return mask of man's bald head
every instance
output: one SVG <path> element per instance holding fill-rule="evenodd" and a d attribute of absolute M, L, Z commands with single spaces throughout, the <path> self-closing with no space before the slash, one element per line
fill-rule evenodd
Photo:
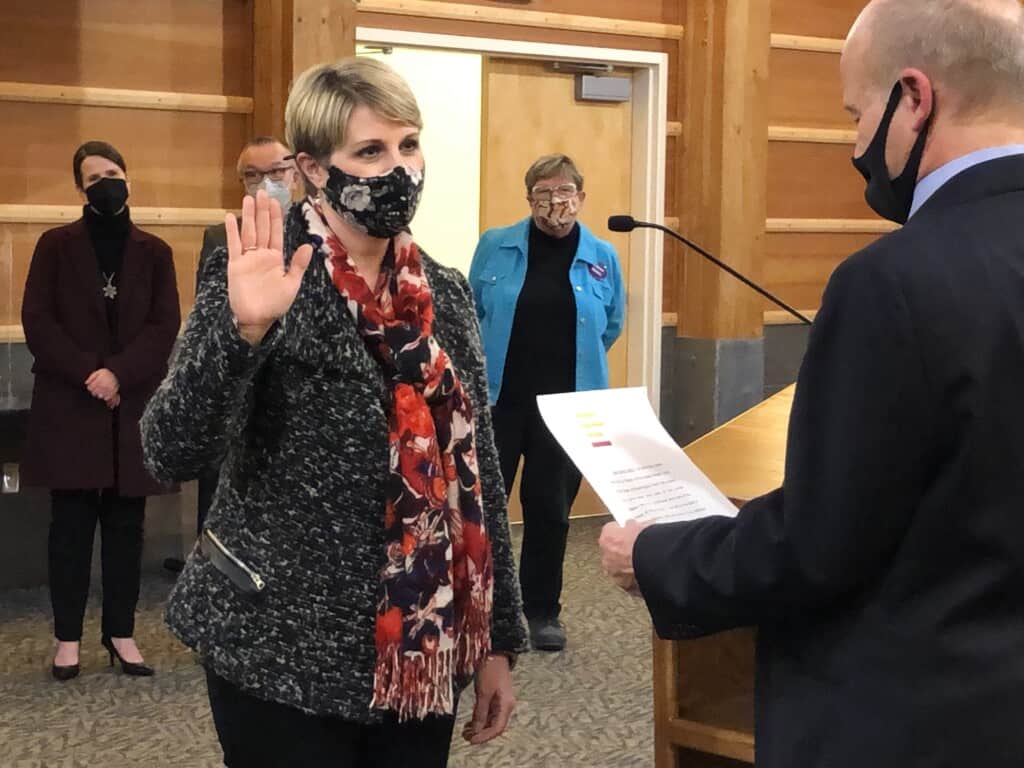
<path fill-rule="evenodd" d="M 851 30 L 844 53 L 844 59 L 856 59 L 855 65 L 846 61 L 845 66 L 857 66 L 865 80 L 865 86 L 888 92 L 906 68 L 918 69 L 932 80 L 937 90 L 946 92 L 944 103 L 960 115 L 990 112 L 1024 112 L 1024 8 L 1019 0 L 873 0 L 862 12 Z"/>
<path fill-rule="evenodd" d="M 906 68 L 920 70 L 933 81 L 937 90 L 946 91 L 945 103 L 959 115 L 989 112 L 1024 111 L 1024 7 L 1019 0 L 873 0 L 864 8 L 850 32 L 845 55 L 857 58 L 867 86 L 888 92 Z"/>

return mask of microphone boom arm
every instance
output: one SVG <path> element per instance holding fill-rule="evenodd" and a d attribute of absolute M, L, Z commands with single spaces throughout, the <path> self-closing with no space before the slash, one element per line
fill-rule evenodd
<path fill-rule="evenodd" d="M 657 229 L 679 240 L 726 272 L 746 285 L 807 325 L 812 325 L 813 321 L 783 301 L 715 257 L 698 245 L 670 228 L 654 223 L 635 221 L 633 226 Z"/>

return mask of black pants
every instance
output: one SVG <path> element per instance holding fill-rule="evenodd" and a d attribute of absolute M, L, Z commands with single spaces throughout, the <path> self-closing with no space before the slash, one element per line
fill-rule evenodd
<path fill-rule="evenodd" d="M 89 588 L 93 543 L 97 520 L 101 527 L 102 584 L 103 594 L 102 633 L 107 636 L 123 638 L 133 636 L 135 612 L 139 591 L 146 497 L 122 497 L 112 489 L 102 491 L 90 490 L 75 491 L 55 490 L 51 492 L 52 514 L 48 546 L 49 579 L 56 638 L 61 641 L 80 641 Z"/>
<path fill-rule="evenodd" d="M 519 575 L 526 618 L 531 619 L 555 618 L 559 615 L 563 576 L 563 564 L 569 527 L 569 514 L 580 487 L 581 475 L 546 427 L 535 404 L 511 407 L 499 403 L 492 410 L 495 436 L 506 493 L 510 493 L 520 459 L 524 460 L 520 488 L 524 528 Z"/>
<path fill-rule="evenodd" d="M 256 698 L 207 670 L 207 685 L 212 714 L 227 768 L 396 768 L 444 768 L 447 764 L 455 717 L 430 716 L 424 720 L 399 723 L 396 716 L 388 716 L 382 724 L 368 725 L 346 721 L 339 718 L 310 715 L 290 707 Z"/>

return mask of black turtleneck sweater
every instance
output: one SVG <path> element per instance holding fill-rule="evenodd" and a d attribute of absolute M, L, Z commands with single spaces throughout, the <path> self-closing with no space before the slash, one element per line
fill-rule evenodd
<path fill-rule="evenodd" d="M 563 238 L 554 238 L 544 233 L 531 220 L 528 247 L 528 264 L 524 284 L 517 301 L 498 403 L 503 406 L 524 406 L 533 403 L 537 395 L 576 391 L 576 302 L 569 271 L 578 249 L 580 234 L 579 223 Z"/>
<path fill-rule="evenodd" d="M 119 349 L 117 334 L 117 314 L 118 296 L 109 296 L 103 292 L 109 286 L 115 289 L 119 296 L 125 243 L 131 228 L 130 214 L 127 207 L 117 216 L 104 216 L 97 213 L 88 205 L 84 205 L 84 218 L 97 261 L 97 284 L 95 290 L 99 291 L 106 310 L 106 314 L 114 351 Z"/>

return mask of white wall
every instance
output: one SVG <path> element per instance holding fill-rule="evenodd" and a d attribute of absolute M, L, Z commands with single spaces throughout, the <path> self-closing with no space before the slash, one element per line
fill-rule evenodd
<path fill-rule="evenodd" d="M 414 239 L 424 250 L 441 263 L 467 272 L 479 237 L 480 215 L 480 191 L 482 56 L 478 54 L 396 47 L 390 55 L 359 47 L 359 52 L 385 61 L 408 81 L 419 103 L 424 122 L 421 138 L 426 165 L 426 175 L 424 196 L 412 225 Z"/>

